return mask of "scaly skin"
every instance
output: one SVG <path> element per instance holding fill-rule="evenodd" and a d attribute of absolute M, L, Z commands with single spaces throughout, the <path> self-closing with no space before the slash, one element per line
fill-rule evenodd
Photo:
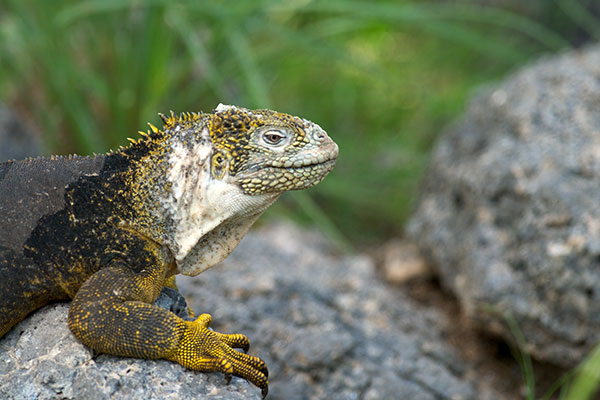
<path fill-rule="evenodd" d="M 174 274 L 196 275 L 219 262 L 231 252 L 256 219 L 283 191 L 308 188 L 320 182 L 333 168 L 338 151 L 335 144 L 319 126 L 303 119 L 268 110 L 252 110 L 220 105 L 212 114 L 161 115 L 165 125 L 162 131 L 154 127 L 129 147 L 92 158 L 79 157 L 39 159 L 0 164 L 0 337 L 32 311 L 52 301 L 72 299 L 68 321 L 70 329 L 83 343 L 99 352 L 142 358 L 164 358 L 198 371 L 217 371 L 245 378 L 263 390 L 263 396 L 268 392 L 267 367 L 259 358 L 245 354 L 249 346 L 248 338 L 240 334 L 222 334 L 209 329 L 211 315 L 203 314 L 193 321 L 187 321 L 153 304 L 164 286 L 174 288 Z"/>

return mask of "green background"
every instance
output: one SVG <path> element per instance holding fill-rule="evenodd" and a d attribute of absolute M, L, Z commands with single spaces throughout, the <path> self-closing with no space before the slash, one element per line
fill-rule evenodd
<path fill-rule="evenodd" d="M 95 0 L 0 0 L 0 98 L 42 134 L 49 153 L 59 154 L 104 152 L 125 144 L 150 122 L 160 127 L 157 112 L 210 111 L 220 102 L 254 108 L 271 108 L 307 118 L 319 123 L 341 147 L 337 168 L 324 182 L 308 192 L 286 194 L 266 217 L 282 214 L 316 224 L 341 246 L 365 247 L 399 234 L 416 198 L 431 148 L 441 129 L 460 114 L 474 89 L 496 81 L 532 58 L 583 44 L 600 33 L 594 1 L 430 1 L 255 0 L 171 1 Z"/>

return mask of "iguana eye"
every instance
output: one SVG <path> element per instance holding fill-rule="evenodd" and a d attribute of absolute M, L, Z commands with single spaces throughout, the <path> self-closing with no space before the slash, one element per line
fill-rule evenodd
<path fill-rule="evenodd" d="M 262 138 L 264 142 L 270 145 L 279 145 L 286 137 L 284 134 L 279 131 L 274 130 L 270 130 L 263 133 Z"/>

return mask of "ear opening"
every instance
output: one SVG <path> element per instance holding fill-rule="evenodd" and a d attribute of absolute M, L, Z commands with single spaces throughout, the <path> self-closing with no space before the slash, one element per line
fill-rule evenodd
<path fill-rule="evenodd" d="M 229 157 L 224 153 L 220 151 L 215 151 L 211 158 L 211 176 L 216 179 L 222 179 L 224 176 L 229 164 Z"/>

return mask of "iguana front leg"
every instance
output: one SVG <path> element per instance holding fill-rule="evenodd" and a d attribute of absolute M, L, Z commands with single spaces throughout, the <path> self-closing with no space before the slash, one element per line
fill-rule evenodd
<path fill-rule="evenodd" d="M 210 316 L 205 313 L 194 321 L 185 321 L 169 311 L 151 304 L 158 295 L 165 281 L 164 268 L 144 269 L 138 272 L 121 262 L 103 268 L 90 277 L 79 290 L 74 298 L 70 308 L 68 321 L 70 329 L 83 343 L 97 351 L 117 355 L 151 359 L 162 358 L 174 361 L 190 369 L 207 372 L 220 372 L 245 378 L 260 388 L 264 396 L 268 392 L 267 370 L 264 362 L 258 358 L 234 350 L 234 348 L 248 349 L 249 341 L 244 335 L 236 334 L 228 335 L 209 330 Z"/>

